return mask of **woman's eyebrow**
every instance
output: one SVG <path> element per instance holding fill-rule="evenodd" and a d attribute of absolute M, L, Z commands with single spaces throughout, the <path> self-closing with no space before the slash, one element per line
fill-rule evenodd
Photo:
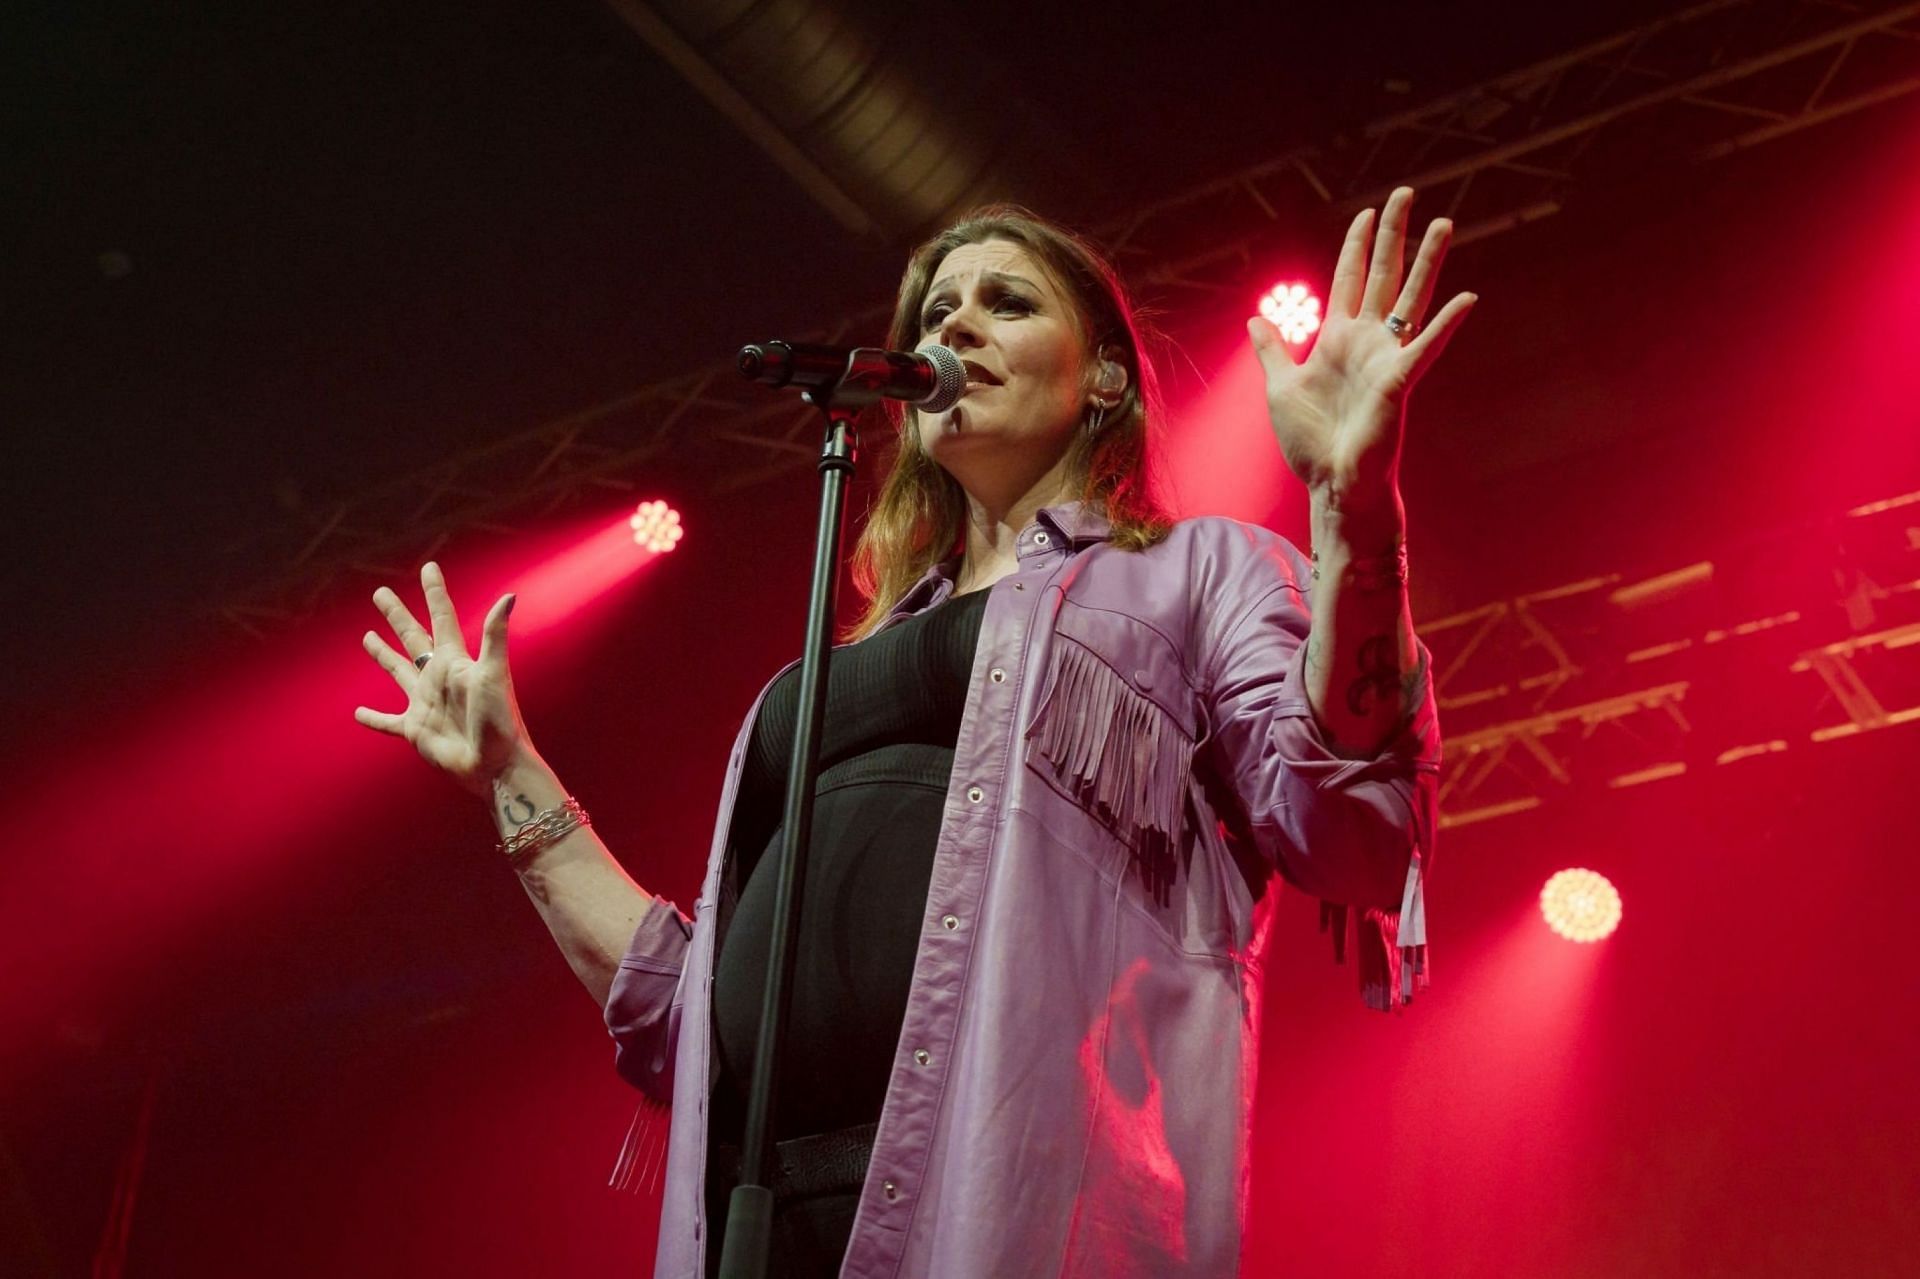
<path fill-rule="evenodd" d="M 1004 272 L 990 271 L 983 274 L 983 280 L 1001 284 L 1012 284 L 1019 285 L 1038 292 L 1038 286 L 1026 278 Z M 947 276 L 929 286 L 928 294 L 931 295 L 952 284 L 956 277 Z"/>

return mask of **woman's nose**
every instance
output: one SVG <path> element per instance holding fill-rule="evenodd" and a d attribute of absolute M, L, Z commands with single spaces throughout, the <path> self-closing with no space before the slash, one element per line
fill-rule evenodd
<path fill-rule="evenodd" d="M 955 349 L 965 346 L 977 346 L 980 342 L 979 334 L 972 317 L 970 305 L 951 311 L 942 321 L 939 327 L 939 337 L 942 344 Z"/>

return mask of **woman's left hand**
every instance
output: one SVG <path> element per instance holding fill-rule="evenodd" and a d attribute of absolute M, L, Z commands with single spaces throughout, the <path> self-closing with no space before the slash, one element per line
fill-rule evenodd
<path fill-rule="evenodd" d="M 1351 224 L 1334 273 L 1323 326 L 1306 362 L 1298 364 L 1274 325 L 1263 317 L 1249 319 L 1248 329 L 1264 369 L 1271 423 L 1288 465 L 1315 497 L 1347 515 L 1398 518 L 1398 464 L 1407 394 L 1462 324 L 1476 297 L 1464 292 L 1451 298 L 1425 329 L 1421 328 L 1453 227 L 1445 218 L 1431 222 L 1403 282 L 1403 255 L 1414 192 L 1405 187 L 1394 190 L 1382 212 L 1379 235 L 1374 235 L 1374 210 L 1364 210 Z M 1386 324 L 1390 314 L 1412 326 L 1397 336 Z"/>

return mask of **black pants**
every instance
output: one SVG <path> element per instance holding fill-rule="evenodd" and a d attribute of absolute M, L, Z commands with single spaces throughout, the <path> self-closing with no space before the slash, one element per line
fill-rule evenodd
<path fill-rule="evenodd" d="M 831 1279 L 839 1274 L 857 1211 L 876 1124 L 775 1144 L 775 1159 L 778 1166 L 771 1179 L 775 1205 L 767 1272 L 769 1279 Z M 705 1191 L 709 1234 L 706 1255 L 706 1275 L 711 1279 L 718 1275 L 730 1197 L 739 1177 L 737 1149 L 717 1144 L 710 1150 Z"/>

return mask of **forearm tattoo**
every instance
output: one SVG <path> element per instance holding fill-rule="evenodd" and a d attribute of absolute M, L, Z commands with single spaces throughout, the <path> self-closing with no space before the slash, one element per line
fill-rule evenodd
<path fill-rule="evenodd" d="M 1350 711 L 1357 717 L 1370 717 L 1380 699 L 1401 696 L 1404 705 L 1404 673 L 1400 666 L 1396 636 L 1381 635 L 1367 639 L 1360 644 L 1357 656 L 1360 675 L 1347 689 L 1347 704 Z"/>

